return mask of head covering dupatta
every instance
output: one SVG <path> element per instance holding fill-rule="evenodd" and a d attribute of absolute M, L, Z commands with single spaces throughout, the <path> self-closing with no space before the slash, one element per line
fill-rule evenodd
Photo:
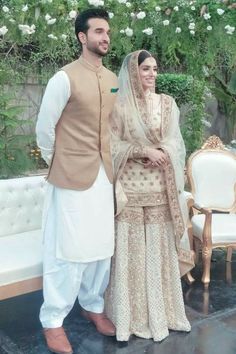
<path fill-rule="evenodd" d="M 130 153 L 134 146 L 147 146 L 162 149 L 168 157 L 168 163 L 165 172 L 168 199 L 173 223 L 176 240 L 176 245 L 180 261 L 180 267 L 182 276 L 193 267 L 193 257 L 190 250 L 186 226 L 188 217 L 187 205 L 183 194 L 184 184 L 185 148 L 179 127 L 179 110 L 173 98 L 167 95 L 160 94 L 161 116 L 161 133 L 158 137 L 148 124 L 149 115 L 145 93 L 143 89 L 139 75 L 138 57 L 142 50 L 127 54 L 124 60 L 118 76 L 119 88 L 117 99 L 111 118 L 111 143 L 115 180 L 116 214 L 119 214 L 128 202 L 126 195 L 119 180 Z M 183 249 L 180 244 L 184 244 Z"/>

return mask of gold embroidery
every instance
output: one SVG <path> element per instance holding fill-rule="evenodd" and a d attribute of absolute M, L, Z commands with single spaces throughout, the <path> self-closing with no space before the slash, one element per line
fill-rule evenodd
<path fill-rule="evenodd" d="M 161 125 L 162 129 L 161 130 L 161 134 L 162 138 L 165 137 L 170 123 L 171 112 L 172 108 L 172 103 L 173 99 L 169 96 L 162 94 L 161 97 L 161 103 L 162 107 L 161 114 L 162 123 Z"/>
<path fill-rule="evenodd" d="M 105 310 L 108 316 L 116 326 L 116 335 L 118 340 L 127 341 L 131 334 L 145 338 L 152 338 L 156 341 L 163 340 L 168 334 L 168 328 L 177 330 L 190 331 L 190 325 L 186 318 L 183 300 L 178 263 L 178 259 L 176 250 L 172 224 L 171 222 L 165 222 L 166 214 L 168 206 L 163 207 L 127 208 L 123 214 L 123 220 L 116 219 L 117 238 L 116 241 L 116 250 L 112 260 L 111 274 L 109 286 L 106 293 Z M 145 224 L 132 222 L 134 217 L 136 219 L 145 220 Z M 154 225 L 152 219 L 159 215 L 159 223 Z"/>
<path fill-rule="evenodd" d="M 170 210 L 168 205 L 160 205 L 162 206 L 150 207 L 146 207 L 145 210 L 145 224 L 160 224 L 164 222 L 171 222 L 171 217 Z"/>
<path fill-rule="evenodd" d="M 173 223 L 177 240 L 176 239 L 177 245 L 178 245 L 180 238 L 183 236 L 185 228 L 184 222 L 179 202 L 178 195 L 178 191 L 176 187 L 174 172 L 171 162 L 170 158 L 169 157 L 168 162 L 168 163 L 165 169 L 166 180 L 167 192 Z M 165 153 L 168 155 L 167 151 Z"/>
<path fill-rule="evenodd" d="M 116 221 L 123 222 L 133 223 L 136 224 L 142 224 L 144 223 L 144 219 L 142 209 L 138 208 L 137 209 L 133 208 L 130 209 L 127 207 L 122 210 L 122 212 L 116 217 Z"/>
<path fill-rule="evenodd" d="M 171 217 L 170 210 L 168 205 L 160 205 L 160 206 L 139 208 L 129 207 L 124 208 L 122 212 L 117 216 L 116 221 L 123 222 L 138 224 L 142 225 L 143 224 L 158 224 L 164 222 L 171 222 Z"/>
<path fill-rule="evenodd" d="M 126 193 L 126 195 L 128 199 L 128 206 L 152 206 L 159 205 L 168 204 L 168 197 L 166 191 L 162 191 L 164 192 L 148 193 Z"/>
<path fill-rule="evenodd" d="M 132 158 L 136 159 L 145 157 L 146 153 L 146 147 L 142 145 L 137 146 L 133 147 L 133 149 L 130 154 Z"/>

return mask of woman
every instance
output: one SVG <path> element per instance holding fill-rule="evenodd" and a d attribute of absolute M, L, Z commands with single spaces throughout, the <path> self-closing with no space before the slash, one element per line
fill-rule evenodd
<path fill-rule="evenodd" d="M 193 266 L 192 256 L 189 247 L 185 224 L 187 209 L 183 195 L 184 181 L 185 148 L 178 124 L 179 111 L 173 98 L 164 94 L 158 95 L 154 93 L 155 81 L 157 74 L 157 65 L 155 59 L 146 51 L 142 50 L 129 54 L 124 60 L 119 76 L 119 88 L 118 97 L 112 117 L 112 150 L 114 162 L 117 213 L 116 218 L 116 247 L 112 265 L 110 284 L 106 296 L 106 310 L 108 317 L 115 323 L 117 340 L 122 341 L 127 341 L 131 333 L 144 338 L 152 338 L 156 341 L 162 341 L 168 334 L 169 329 L 189 332 L 191 328 L 185 314 L 180 276 L 188 272 Z"/>

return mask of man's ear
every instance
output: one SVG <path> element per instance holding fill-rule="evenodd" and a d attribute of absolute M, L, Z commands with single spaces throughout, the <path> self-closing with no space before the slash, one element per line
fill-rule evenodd
<path fill-rule="evenodd" d="M 86 34 L 82 32 L 79 32 L 78 34 L 78 38 L 82 45 L 85 44 L 86 44 L 87 41 Z"/>

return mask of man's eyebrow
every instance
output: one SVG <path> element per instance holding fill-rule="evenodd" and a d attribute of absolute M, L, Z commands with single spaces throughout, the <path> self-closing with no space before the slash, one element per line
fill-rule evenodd
<path fill-rule="evenodd" d="M 100 31 L 104 31 L 105 30 L 106 31 L 105 29 L 103 28 L 98 28 L 100 27 L 96 28 L 95 27 L 95 31 L 99 30 Z M 107 31 L 109 34 L 111 31 L 110 29 L 108 30 Z"/>

